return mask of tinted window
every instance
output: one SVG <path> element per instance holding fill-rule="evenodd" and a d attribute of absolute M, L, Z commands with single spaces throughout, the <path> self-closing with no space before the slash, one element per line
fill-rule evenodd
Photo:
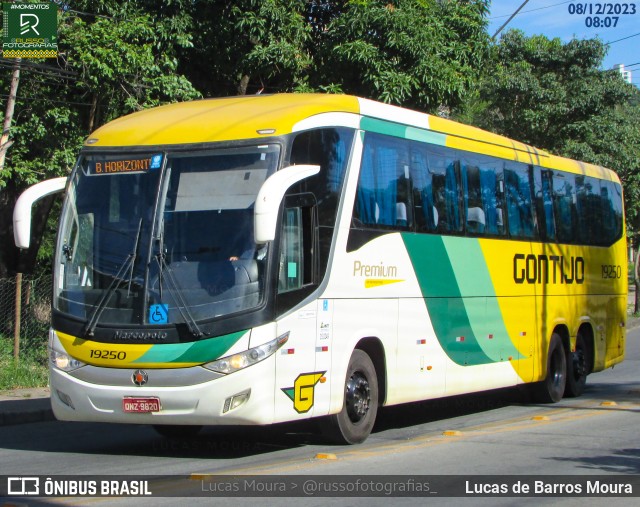
<path fill-rule="evenodd" d="M 490 157 L 476 156 L 469 156 L 465 154 L 462 159 L 463 200 L 464 210 L 463 214 L 466 218 L 466 230 L 468 234 L 501 235 L 505 233 L 504 220 L 503 186 L 502 161 Z"/>
<path fill-rule="evenodd" d="M 411 177 L 413 184 L 413 193 L 416 208 L 415 212 L 418 230 L 446 233 L 457 233 L 462 232 L 462 223 L 460 215 L 459 164 L 456 157 L 457 153 L 453 150 L 434 146 L 421 146 L 415 142 L 412 151 Z"/>
<path fill-rule="evenodd" d="M 556 220 L 556 229 L 558 241 L 568 243 L 574 242 L 577 228 L 577 218 L 575 204 L 575 175 L 570 173 L 553 172 L 553 198 L 554 212 Z"/>
<path fill-rule="evenodd" d="M 509 232 L 512 237 L 521 238 L 534 238 L 536 235 L 536 230 L 533 213 L 532 202 L 531 168 L 523 165 L 508 164 L 504 171 L 505 189 Z"/>
<path fill-rule="evenodd" d="M 320 226 L 334 226 L 338 203 L 348 159 L 351 149 L 354 134 L 353 130 L 345 128 L 337 128 L 335 129 L 322 129 L 304 132 L 297 135 L 292 144 L 290 159 L 290 165 L 310 164 L 320 165 L 321 169 L 318 175 L 306 179 L 299 183 L 290 193 L 313 193 L 318 203 L 318 218 Z"/>
<path fill-rule="evenodd" d="M 623 217 L 622 198 L 622 190 L 620 185 L 611 181 L 602 180 L 600 183 L 600 194 L 602 202 L 602 213 L 603 217 L 602 224 L 602 229 L 600 233 L 602 244 L 611 244 L 621 236 L 622 232 Z"/>
<path fill-rule="evenodd" d="M 537 217 L 539 228 L 539 232 L 542 239 L 548 241 L 554 241 L 556 237 L 554 216 L 553 212 L 552 187 L 552 175 L 551 171 L 542 170 L 536 166 L 534 171 L 535 189 L 535 198 Z"/>
<path fill-rule="evenodd" d="M 354 213 L 354 217 L 362 225 L 372 227 L 395 228 L 406 229 L 412 225 L 409 179 L 409 166 L 408 143 L 402 140 L 368 133 L 366 136 L 361 166 Z"/>

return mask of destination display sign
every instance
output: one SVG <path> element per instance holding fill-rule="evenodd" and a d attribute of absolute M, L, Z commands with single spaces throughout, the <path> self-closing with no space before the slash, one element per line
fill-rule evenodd
<path fill-rule="evenodd" d="M 86 171 L 88 175 L 107 175 L 125 173 L 142 173 L 161 168 L 163 155 L 161 153 L 156 155 L 146 155 L 122 157 L 104 157 L 94 156 L 86 159 Z"/>

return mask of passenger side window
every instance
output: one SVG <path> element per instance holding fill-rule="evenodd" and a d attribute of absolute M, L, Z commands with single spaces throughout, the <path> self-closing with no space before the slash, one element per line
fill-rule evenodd
<path fill-rule="evenodd" d="M 550 241 L 554 241 L 556 237 L 554 216 L 553 211 L 552 188 L 552 175 L 550 171 L 542 170 L 538 167 L 534 168 L 535 201 L 539 231 L 543 240 Z"/>
<path fill-rule="evenodd" d="M 421 146 L 414 142 L 411 155 L 411 175 L 416 221 L 419 231 L 423 231 L 443 233 L 460 233 L 463 229 L 460 210 L 460 188 L 459 165 L 456 156 L 456 152 L 447 148 L 435 146 Z"/>
<path fill-rule="evenodd" d="M 388 228 L 405 230 L 411 227 L 413 222 L 410 193 L 408 146 L 406 141 L 390 137 L 385 137 L 368 133 L 366 136 L 354 212 L 354 218 L 360 222 L 363 226 L 377 228 Z"/>
<path fill-rule="evenodd" d="M 571 243 L 575 242 L 575 233 L 577 229 L 577 219 L 575 205 L 575 175 L 570 173 L 553 172 L 553 202 L 554 212 L 556 219 L 557 237 L 558 241 L 566 243 Z"/>
<path fill-rule="evenodd" d="M 581 175 L 575 176 L 576 188 L 576 213 L 578 224 L 578 242 L 586 244 L 597 244 L 600 240 L 598 232 L 602 230 L 602 222 L 603 218 L 602 207 L 602 202 L 600 192 L 600 181 L 594 178 Z"/>
<path fill-rule="evenodd" d="M 600 185 L 600 193 L 602 205 L 602 223 L 600 244 L 610 245 L 621 236 L 623 219 L 622 198 L 622 190 L 620 185 L 612 181 L 601 180 Z"/>
<path fill-rule="evenodd" d="M 503 190 L 504 186 L 501 163 L 493 159 L 478 156 L 476 157 L 464 157 L 461 162 L 462 168 L 464 214 L 466 221 L 466 230 L 469 235 L 505 235 L 503 204 L 504 199 Z"/>
<path fill-rule="evenodd" d="M 505 191 L 507 211 L 509 233 L 511 237 L 520 238 L 536 238 L 536 232 L 532 204 L 532 198 L 531 171 L 529 166 L 510 164 L 504 170 Z"/>

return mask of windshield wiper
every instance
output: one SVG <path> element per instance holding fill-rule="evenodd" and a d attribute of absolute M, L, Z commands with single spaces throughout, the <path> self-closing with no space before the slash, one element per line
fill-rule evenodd
<path fill-rule="evenodd" d="M 130 294 L 130 290 L 135 262 L 138 254 L 137 252 L 142 228 L 142 219 L 140 219 L 133 249 L 119 267 L 111 282 L 107 288 L 103 293 L 98 303 L 92 313 L 89 320 L 83 329 L 83 335 L 90 337 L 94 336 L 94 332 L 98 322 L 109 300 L 115 291 L 117 284 L 124 281 L 123 275 L 128 271 L 131 270 L 129 278 L 128 289 L 128 297 Z"/>
<path fill-rule="evenodd" d="M 138 232 L 136 238 L 135 244 L 134 244 L 132 261 L 130 263 L 130 271 L 128 285 L 127 296 L 130 297 L 131 287 L 132 282 L 134 273 L 135 261 L 138 255 L 138 251 L 142 226 L 142 218 L 140 218 L 139 223 Z"/>
<path fill-rule="evenodd" d="M 168 288 L 176 304 L 176 306 L 185 322 L 190 333 L 195 337 L 200 337 L 204 335 L 190 311 L 186 302 L 182 294 L 182 290 L 175 279 L 172 269 L 166 262 L 164 252 L 161 250 L 156 256 L 156 260 L 158 264 L 159 272 L 159 289 L 161 299 L 162 297 L 162 281 L 165 274 L 168 282 Z"/>

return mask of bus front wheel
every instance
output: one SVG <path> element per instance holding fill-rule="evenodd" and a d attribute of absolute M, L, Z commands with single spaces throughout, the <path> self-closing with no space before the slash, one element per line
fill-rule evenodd
<path fill-rule="evenodd" d="M 554 403 L 560 401 L 563 397 L 567 380 L 567 366 L 565 350 L 563 346 L 561 337 L 557 333 L 553 333 L 551 338 L 547 360 L 547 373 L 544 380 L 534 385 L 534 395 L 537 401 L 545 403 Z"/>
<path fill-rule="evenodd" d="M 355 444 L 363 442 L 370 434 L 376 419 L 378 404 L 378 387 L 376 371 L 368 354 L 356 348 L 351 356 L 345 380 L 343 406 L 339 413 L 329 416 L 327 424 L 322 425 L 323 433 L 334 442 L 346 444 Z"/>

